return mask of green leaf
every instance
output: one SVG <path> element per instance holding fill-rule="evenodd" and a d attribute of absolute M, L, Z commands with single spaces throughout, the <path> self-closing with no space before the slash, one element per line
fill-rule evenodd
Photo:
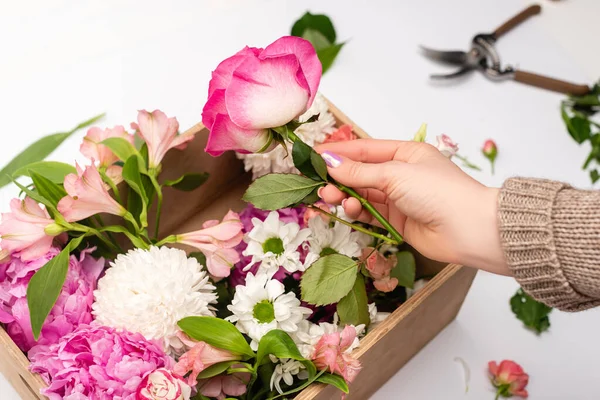
<path fill-rule="evenodd" d="M 33 143 L 14 158 L 0 171 L 0 188 L 11 182 L 10 177 L 19 177 L 15 172 L 27 165 L 43 160 L 57 148 L 60 144 L 74 133 L 83 128 L 88 127 L 104 117 L 104 114 L 101 114 L 81 123 L 69 132 L 57 133 L 46 136 Z"/>
<path fill-rule="evenodd" d="M 395 267 L 391 270 L 390 276 L 398 279 L 398 285 L 413 289 L 415 279 L 416 271 L 416 264 L 414 256 L 410 251 L 404 251 L 396 253 L 397 262 Z"/>
<path fill-rule="evenodd" d="M 337 305 L 337 310 L 341 323 L 345 324 L 358 325 L 363 324 L 368 325 L 370 322 L 370 316 L 368 308 L 368 301 L 364 279 L 361 274 L 358 274 L 351 291 L 346 296 L 341 299 Z"/>
<path fill-rule="evenodd" d="M 349 389 L 348 385 L 345 380 L 341 376 L 328 373 L 325 373 L 316 379 L 316 381 L 325 384 L 334 386 L 339 389 L 343 392 L 347 394 L 349 393 Z"/>
<path fill-rule="evenodd" d="M 119 137 L 110 137 L 99 143 L 108 147 L 118 158 L 124 162 L 128 160 L 134 155 L 140 155 L 136 149 L 133 144 L 123 138 Z"/>
<path fill-rule="evenodd" d="M 316 30 L 312 29 L 306 29 L 302 36 L 302 37 L 310 42 L 317 51 L 324 48 L 330 47 L 333 43 L 326 38 L 322 33 Z"/>
<path fill-rule="evenodd" d="M 307 29 L 312 29 L 321 33 L 330 43 L 334 43 L 336 39 L 336 34 L 334 26 L 329 17 L 322 14 L 311 14 L 310 12 L 306 12 L 300 19 L 295 22 L 292 28 L 291 33 L 292 36 L 302 37 Z"/>
<path fill-rule="evenodd" d="M 590 171 L 590 177 L 592 181 L 593 184 L 597 182 L 600 178 L 600 175 L 597 169 L 595 169 Z"/>
<path fill-rule="evenodd" d="M 552 310 L 552 308 L 542 303 L 538 302 L 525 293 L 520 287 L 510 301 L 511 309 L 518 319 L 522 321 L 524 325 L 539 334 L 547 330 L 550 326 L 549 314 Z"/>
<path fill-rule="evenodd" d="M 53 182 L 47 178 L 34 172 L 30 171 L 30 175 L 32 179 L 35 188 L 37 192 L 51 203 L 55 208 L 58 203 L 63 197 L 67 196 L 67 194 L 63 187 Z"/>
<path fill-rule="evenodd" d="M 318 195 L 318 189 L 320 188 L 315 188 L 311 193 L 299 202 L 299 204 L 310 205 L 311 205 L 321 200 L 319 196 Z"/>
<path fill-rule="evenodd" d="M 591 130 L 590 122 L 588 119 L 578 115 L 571 117 L 567 114 L 566 106 L 563 104 L 561 108 L 561 116 L 566 126 L 569 133 L 572 137 L 579 145 L 590 138 Z"/>
<path fill-rule="evenodd" d="M 26 195 L 39 203 L 44 204 L 49 210 L 56 211 L 56 209 L 49 200 L 40 195 L 37 191 L 30 190 L 30 189 L 22 185 L 18 182 L 16 180 L 12 180 L 14 184 L 22 190 L 20 191 L 26 194 Z"/>
<path fill-rule="evenodd" d="M 188 254 L 189 259 L 190 258 L 195 258 L 201 265 L 206 266 L 206 256 L 201 252 L 192 252 Z"/>
<path fill-rule="evenodd" d="M 209 173 L 189 173 L 191 174 L 186 174 L 175 180 L 168 180 L 163 183 L 164 186 L 172 187 L 178 190 L 185 191 L 192 191 L 196 189 L 206 182 L 209 176 Z"/>
<path fill-rule="evenodd" d="M 322 64 L 322 72 L 323 74 L 328 71 L 337 57 L 340 51 L 345 44 L 345 42 L 336 44 L 329 47 L 317 50 L 317 55 Z"/>
<path fill-rule="evenodd" d="M 139 196 L 141 209 L 137 215 L 138 208 L 135 209 L 136 214 L 132 214 L 138 217 L 142 227 L 147 227 L 147 212 L 149 201 L 144 186 L 139 168 L 139 160 L 138 156 L 134 154 L 129 157 L 125 163 L 122 170 L 122 175 L 124 180 L 133 191 Z M 133 213 L 134 210 L 128 210 Z"/>
<path fill-rule="evenodd" d="M 316 368 L 312 362 L 304 358 L 299 351 L 296 344 L 287 333 L 278 329 L 270 331 L 261 338 L 256 357 L 255 368 L 259 367 L 269 354 L 274 356 L 280 359 L 285 358 L 300 361 L 307 369 L 310 378 L 316 375 Z"/>
<path fill-rule="evenodd" d="M 29 283 L 27 289 L 27 300 L 30 313 L 30 320 L 34 338 L 38 339 L 44 322 L 52 309 L 61 291 L 66 278 L 69 265 L 69 247 L 66 247 L 56 256 L 50 260 L 40 269 L 34 274 Z"/>
<path fill-rule="evenodd" d="M 186 317 L 178 322 L 179 327 L 190 337 L 199 341 L 203 341 L 217 348 L 230 351 L 235 354 L 244 355 L 250 357 L 256 356 L 243 336 L 232 323 L 213 317 L 195 316 L 193 317 Z"/>
<path fill-rule="evenodd" d="M 115 225 L 111 226 L 107 226 L 98 230 L 102 232 L 123 233 L 131 242 L 136 248 L 147 248 L 147 244 L 141 239 L 137 236 L 130 232 L 125 226 L 119 226 Z"/>
<path fill-rule="evenodd" d="M 302 276 L 301 284 L 302 294 L 302 299 L 311 304 L 319 306 L 336 303 L 339 301 L 351 291 L 355 283 L 358 270 L 358 265 L 352 258 L 339 254 L 333 254 L 321 258 L 311 265 Z"/>
<path fill-rule="evenodd" d="M 249 187 L 244 195 L 243 200 L 252 203 L 255 207 L 265 210 L 277 210 L 297 203 L 307 196 L 316 188 L 324 184 L 321 182 L 317 182 L 305 177 L 294 174 L 269 174 L 255 180 Z"/>
<path fill-rule="evenodd" d="M 307 177 L 315 181 L 325 180 L 327 176 L 327 168 L 321 156 L 315 152 L 312 148 L 300 140 L 296 140 L 293 145 L 292 152 L 292 156 L 295 167 L 303 174 Z"/>
<path fill-rule="evenodd" d="M 211 366 L 205 369 L 198 375 L 197 379 L 205 379 L 213 377 L 220 374 L 228 369 L 230 366 L 239 362 L 237 359 L 232 361 L 227 361 L 218 363 Z"/>
<path fill-rule="evenodd" d="M 14 177 L 23 176 L 30 176 L 30 171 L 34 172 L 44 177 L 57 184 L 62 184 L 66 175 L 73 173 L 76 174 L 77 172 L 75 167 L 65 163 L 53 161 L 39 161 L 27 165 L 17 170 L 13 175 Z"/>

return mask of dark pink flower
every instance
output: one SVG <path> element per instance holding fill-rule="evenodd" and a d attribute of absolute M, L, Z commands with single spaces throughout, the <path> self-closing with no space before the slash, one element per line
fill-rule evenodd
<path fill-rule="evenodd" d="M 513 361 L 505 360 L 498 365 L 495 361 L 490 361 L 488 364 L 489 373 L 492 384 L 497 388 L 497 398 L 500 396 L 506 397 L 517 396 L 524 398 L 528 398 L 528 393 L 526 389 L 529 379 L 529 375 L 525 373 L 521 366 Z"/>
<path fill-rule="evenodd" d="M 210 130 L 206 151 L 213 156 L 217 156 L 228 150 L 249 153 L 263 152 L 272 149 L 275 145 L 270 129 L 285 125 L 305 112 L 311 105 L 317 93 L 322 71 L 321 64 L 311 43 L 299 37 L 286 36 L 277 40 L 264 49 L 246 47 L 231 57 L 221 62 L 213 73 L 209 86 L 208 100 L 203 110 L 202 117 L 203 124 Z"/>

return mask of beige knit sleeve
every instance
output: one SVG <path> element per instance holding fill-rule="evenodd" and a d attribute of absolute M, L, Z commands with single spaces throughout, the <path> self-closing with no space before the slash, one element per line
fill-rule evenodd
<path fill-rule="evenodd" d="M 526 292 L 539 301 L 563 311 L 579 311 L 600 305 L 600 192 L 574 189 L 567 185 L 559 182 L 535 179 L 512 178 L 505 182 L 499 196 L 499 227 L 503 250 L 508 264 L 518 282 Z"/>

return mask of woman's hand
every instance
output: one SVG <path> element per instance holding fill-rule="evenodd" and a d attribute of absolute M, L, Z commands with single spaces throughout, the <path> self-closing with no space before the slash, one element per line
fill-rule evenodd
<path fill-rule="evenodd" d="M 380 211 L 414 248 L 424 255 L 435 260 L 462 264 L 483 269 L 500 274 L 509 274 L 501 248 L 497 219 L 497 204 L 498 190 L 486 187 L 473 179 L 431 145 L 417 142 L 361 139 L 357 140 L 320 145 L 316 149 L 323 157 L 328 165 L 329 174 L 339 183 L 354 188 Z M 348 197 L 331 184 L 319 190 L 320 197 L 329 204 L 342 204 L 347 215 L 360 221 L 372 224 L 376 223 L 367 210 L 363 210 L 358 200 Z"/>

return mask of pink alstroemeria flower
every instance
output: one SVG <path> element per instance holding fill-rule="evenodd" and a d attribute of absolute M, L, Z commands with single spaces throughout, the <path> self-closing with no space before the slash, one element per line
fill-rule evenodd
<path fill-rule="evenodd" d="M 198 376 L 202 371 L 211 366 L 220 362 L 241 360 L 242 357 L 225 350 L 219 349 L 211 346 L 204 342 L 196 342 L 193 347 L 181 356 L 173 369 L 173 372 L 181 376 L 185 376 L 189 371 L 188 384 L 193 387 L 196 386 Z"/>
<path fill-rule="evenodd" d="M 2 213 L 2 220 L 0 223 L 0 236 L 2 240 L 1 244 L 2 250 L 8 254 L 15 252 L 20 252 L 20 258 L 24 261 L 30 261 L 41 257 L 47 253 L 52 245 L 53 237 L 62 233 L 62 229 L 54 223 L 46 210 L 41 208 L 37 202 L 27 196 L 24 200 L 16 199 L 12 199 L 10 203 L 11 213 Z"/>
<path fill-rule="evenodd" d="M 437 143 L 436 147 L 445 157 L 450 158 L 457 154 L 458 150 L 458 144 L 453 141 L 448 135 L 444 134 L 436 137 Z"/>
<path fill-rule="evenodd" d="M 57 205 L 58 211 L 70 222 L 78 221 L 99 213 L 107 213 L 122 216 L 126 214 L 127 210 L 114 200 L 108 192 L 96 167 L 92 164 L 83 170 L 76 164 L 77 174 L 70 174 L 65 177 L 64 183 L 64 187 L 68 195 L 62 198 Z"/>
<path fill-rule="evenodd" d="M 159 368 L 145 376 L 138 387 L 136 394 L 135 400 L 189 400 L 191 395 L 191 387 L 180 378 L 176 376 L 170 371 L 164 368 Z"/>
<path fill-rule="evenodd" d="M 376 289 L 383 292 L 392 292 L 398 285 L 398 279 L 390 276 L 390 274 L 395 265 L 394 259 L 385 257 L 378 251 L 374 251 L 373 247 L 368 247 L 362 250 L 361 259 L 366 260 L 366 268 L 373 279 L 373 283 Z"/>
<path fill-rule="evenodd" d="M 316 95 L 323 68 L 311 43 L 299 37 L 286 36 L 275 41 L 264 49 L 247 47 L 220 63 L 213 73 L 209 86 L 208 99 L 202 114 L 202 122 L 211 131 L 205 151 L 216 157 L 229 149 L 244 153 L 253 153 L 270 151 L 275 145 L 270 129 L 285 125 L 303 114 L 311 105 Z"/>
<path fill-rule="evenodd" d="M 362 366 L 359 361 L 348 354 L 348 350 L 353 343 L 357 335 L 356 330 L 353 326 L 346 326 L 341 333 L 337 332 L 323 335 L 316 344 L 312 357 L 316 367 L 320 370 L 329 370 L 330 373 L 340 375 L 350 384 L 360 371 Z"/>
<path fill-rule="evenodd" d="M 194 138 L 193 134 L 186 134 L 178 135 L 179 124 L 176 118 L 168 118 L 165 113 L 159 110 L 155 110 L 150 113 L 145 110 L 138 111 L 138 123 L 131 123 L 131 127 L 136 130 L 145 142 L 148 148 L 149 168 L 157 168 L 166 154 L 169 150 L 174 148 L 182 150 L 187 146 L 188 142 Z"/>
<path fill-rule="evenodd" d="M 203 229 L 187 233 L 176 235 L 178 243 L 185 244 L 196 248 L 203 252 L 206 257 L 207 269 L 212 276 L 219 278 L 227 277 L 231 274 L 231 269 L 240 259 L 239 253 L 234 248 L 243 240 L 243 225 L 238 214 L 230 210 L 225 216 L 221 223 L 217 220 L 206 221 L 203 225 Z"/>
<path fill-rule="evenodd" d="M 252 375 L 248 373 L 237 372 L 230 375 L 221 375 L 208 379 L 199 381 L 199 390 L 202 395 L 208 397 L 223 400 L 231 395 L 237 397 L 246 393 L 247 387 Z M 239 368 L 244 366 L 241 364 L 234 364 L 231 368 Z"/>
<path fill-rule="evenodd" d="M 80 147 L 80 151 L 87 159 L 98 161 L 98 168 L 108 168 L 120 159 L 106 146 L 100 143 L 109 138 L 116 137 L 124 139 L 133 144 L 134 136 L 126 132 L 123 126 L 116 126 L 113 128 L 102 129 L 98 127 L 93 127 L 88 130 Z"/>
<path fill-rule="evenodd" d="M 522 367 L 513 361 L 509 360 L 503 360 L 499 365 L 494 361 L 490 361 L 488 364 L 489 373 L 492 384 L 497 388 L 497 400 L 500 396 L 505 397 L 518 396 L 524 398 L 528 398 L 528 391 L 525 389 L 528 383 L 529 375 L 525 373 Z"/>

